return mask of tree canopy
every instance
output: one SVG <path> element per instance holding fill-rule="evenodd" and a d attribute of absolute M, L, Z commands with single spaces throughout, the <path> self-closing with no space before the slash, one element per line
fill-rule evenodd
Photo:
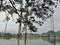
<path fill-rule="evenodd" d="M 37 31 L 37 28 L 33 25 L 33 23 L 36 23 L 39 24 L 40 26 L 42 26 L 42 24 L 44 24 L 44 22 L 42 22 L 49 18 L 49 17 L 53 16 L 54 13 L 54 8 L 56 8 L 59 2 L 60 2 L 60 0 L 0 0 L 0 11 L 7 12 L 11 15 L 12 18 L 14 13 L 16 14 L 18 14 L 17 22 L 16 23 L 20 23 L 22 18 L 22 22 L 24 24 L 24 27 L 26 25 L 27 22 L 27 25 L 31 31 L 32 30 L 33 32 L 36 32 Z M 36 18 L 41 19 L 41 20 L 36 20 Z M 7 16 L 7 17 L 10 18 Z M 7 21 L 8 21 L 8 20 Z M 42 20 L 42 21 L 41 21 Z"/>

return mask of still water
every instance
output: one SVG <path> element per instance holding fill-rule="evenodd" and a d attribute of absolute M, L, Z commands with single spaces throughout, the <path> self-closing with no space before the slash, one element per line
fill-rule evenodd
<path fill-rule="evenodd" d="M 60 39 L 56 39 L 56 43 L 53 39 L 47 38 L 39 38 L 35 39 L 27 39 L 27 45 L 54 45 L 54 41 L 56 45 L 60 45 Z M 0 45 L 18 45 L 18 44 L 18 39 L 14 38 L 10 39 L 4 39 L 0 38 Z M 19 45 L 24 45 L 24 39 L 20 39 L 20 44 Z"/>

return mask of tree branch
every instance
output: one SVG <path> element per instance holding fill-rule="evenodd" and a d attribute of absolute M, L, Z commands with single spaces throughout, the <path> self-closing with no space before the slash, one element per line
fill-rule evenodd
<path fill-rule="evenodd" d="M 17 11 L 17 10 L 13 4 L 11 0 L 9 0 L 15 10 L 18 15 L 18 16 L 22 18 L 18 12 Z"/>

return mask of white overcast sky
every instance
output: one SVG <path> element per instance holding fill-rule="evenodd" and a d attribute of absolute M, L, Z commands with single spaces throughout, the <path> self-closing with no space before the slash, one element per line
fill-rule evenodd
<path fill-rule="evenodd" d="M 55 9 L 54 18 L 55 31 L 60 31 L 60 5 Z M 48 18 L 46 22 L 45 20 L 45 24 L 44 22 L 43 26 L 39 26 L 36 24 L 35 24 L 38 28 L 38 32 L 36 33 L 42 34 L 40 33 L 47 32 L 50 30 L 51 30 L 50 27 L 50 20 Z M 7 32 L 16 33 L 18 32 L 18 24 L 15 23 L 11 21 L 9 21 L 8 24 L 7 28 Z M 3 20 L 5 16 L 4 17 L 5 14 L 4 13 L 0 13 L 0 32 L 4 32 L 5 30 L 5 22 L 1 21 Z M 15 15 L 14 17 L 16 17 Z"/>

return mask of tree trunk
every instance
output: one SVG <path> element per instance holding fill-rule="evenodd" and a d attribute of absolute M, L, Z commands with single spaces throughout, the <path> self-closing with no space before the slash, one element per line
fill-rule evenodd
<path fill-rule="evenodd" d="M 6 33 L 8 21 L 6 21 L 5 30 L 5 35 Z"/>
<path fill-rule="evenodd" d="M 53 31 L 55 30 L 54 25 L 54 20 L 53 15 L 50 19 L 51 23 L 51 30 L 53 30 Z M 56 38 L 55 31 L 54 34 L 53 36 L 54 40 L 54 45 L 56 45 Z"/>
<path fill-rule="evenodd" d="M 25 27 L 25 45 L 26 45 L 27 39 L 27 24 Z"/>
<path fill-rule="evenodd" d="M 19 23 L 19 27 L 18 36 L 18 45 L 20 45 L 20 41 L 21 35 L 21 23 Z"/>
<path fill-rule="evenodd" d="M 22 22 L 22 17 L 21 19 L 22 15 L 22 11 L 21 13 L 21 17 L 19 17 L 20 22 L 19 25 L 18 37 L 18 41 L 18 45 L 20 45 L 20 40 L 19 39 L 21 39 L 21 34 Z"/>

